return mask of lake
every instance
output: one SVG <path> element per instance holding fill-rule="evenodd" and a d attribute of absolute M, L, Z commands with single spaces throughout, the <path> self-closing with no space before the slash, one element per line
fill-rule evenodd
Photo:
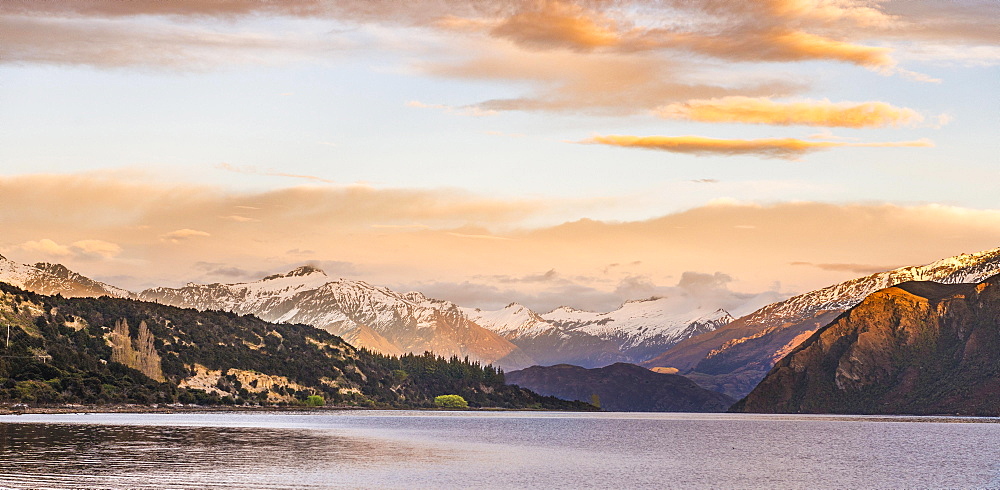
<path fill-rule="evenodd" d="M 795 416 L 724 414 L 376 411 L 321 411 L 304 413 L 75 414 L 0 416 L 0 488 L 463 488 L 1000 488 L 1000 418 Z"/>

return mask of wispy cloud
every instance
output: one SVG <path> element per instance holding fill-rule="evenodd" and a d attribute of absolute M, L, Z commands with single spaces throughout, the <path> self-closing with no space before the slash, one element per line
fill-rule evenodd
<path fill-rule="evenodd" d="M 87 259 L 112 259 L 122 253 L 122 247 L 118 244 L 102 240 L 89 239 L 76 241 L 67 245 L 62 245 L 49 238 L 24 242 L 17 247 L 24 251 L 62 259 L 68 258 Z"/>
<path fill-rule="evenodd" d="M 233 221 L 238 222 L 259 222 L 259 219 L 252 218 L 240 215 L 229 215 L 227 216 L 221 216 L 222 218 Z"/>
<path fill-rule="evenodd" d="M 224 66 L 244 64 L 285 64 L 295 61 L 319 59 L 332 50 L 343 49 L 335 41 L 291 34 L 281 36 L 260 32 L 248 32 L 234 29 L 234 25 L 218 24 L 211 27 L 198 23 L 187 23 L 161 18 L 144 18 L 140 20 L 118 17 L 109 18 L 54 15 L 50 17 L 18 15 L 0 15 L 0 31 L 4 31 L 4 43 L 0 45 L 0 63 L 33 63 L 67 65 L 84 65 L 105 68 L 138 67 L 177 70 L 209 70 Z"/>
<path fill-rule="evenodd" d="M 809 141 L 792 138 L 734 139 L 717 139 L 694 136 L 648 136 L 644 137 L 621 135 L 602 136 L 598 135 L 579 142 L 586 144 L 597 144 L 621 147 L 645 149 L 699 155 L 734 156 L 743 155 L 794 160 L 810 152 L 840 147 L 933 147 L 933 142 L 925 139 L 913 141 L 893 142 L 858 143 L 822 141 Z"/>
<path fill-rule="evenodd" d="M 413 69 L 428 75 L 449 78 L 510 82 L 530 87 L 528 92 L 521 96 L 483 100 L 469 105 L 486 111 L 558 112 L 621 115 L 640 114 L 669 102 L 734 95 L 757 96 L 785 96 L 797 93 L 807 88 L 805 82 L 768 78 L 763 80 L 716 82 L 694 80 L 690 75 L 694 67 L 650 53 L 620 54 L 583 54 L 570 51 L 526 51 L 510 45 L 486 42 L 483 47 L 460 57 L 458 61 L 432 59 L 416 62 Z"/>
<path fill-rule="evenodd" d="M 890 2 L 879 0 L 774 0 L 743 2 L 725 0 L 605 1 L 581 0 L 507 0 L 489 3 L 475 0 L 376 2 L 365 0 L 260 2 L 253 0 L 164 2 L 147 0 L 127 1 L 79 0 L 71 2 L 4 2 L 5 61 L 70 62 L 108 66 L 139 64 L 176 66 L 209 58 L 227 63 L 239 58 L 260 61 L 262 49 L 289 53 L 330 49 L 311 38 L 286 35 L 279 40 L 254 32 L 199 31 L 193 27 L 207 20 L 232 21 L 262 15 L 291 19 L 324 19 L 348 24 L 402 26 L 501 40 L 529 50 L 565 50 L 582 53 L 685 52 L 711 58 L 739 61 L 835 60 L 880 69 L 896 65 L 891 47 L 861 44 L 873 40 L 933 40 L 941 44 L 996 45 L 995 19 L 1000 10 L 993 2 L 936 2 L 929 0 Z M 148 28 L 151 20 L 174 29 Z M 289 39 L 294 40 L 295 50 L 287 49 Z M 99 28 L 94 21 L 109 21 Z M 127 39 L 132 43 L 106 42 Z"/>
<path fill-rule="evenodd" d="M 164 234 L 159 237 L 162 239 L 174 243 L 176 243 L 187 240 L 192 238 L 207 237 L 211 236 L 211 234 L 207 232 L 193 229 L 186 228 L 172 231 Z"/>
<path fill-rule="evenodd" d="M 219 169 L 237 173 L 268 176 L 283 177 L 289 178 L 302 179 L 316 182 L 332 184 L 337 182 L 332 180 L 312 175 L 295 174 L 259 169 L 254 166 L 244 165 L 238 166 L 222 162 L 214 166 Z"/>
<path fill-rule="evenodd" d="M 860 274 L 872 274 L 894 269 L 900 267 L 899 265 L 879 265 L 863 264 L 841 263 L 823 263 L 817 264 L 809 262 L 796 261 L 789 264 L 795 266 L 808 266 L 827 271 L 840 272 L 848 272 Z"/>
<path fill-rule="evenodd" d="M 924 120 L 923 116 L 913 109 L 896 107 L 884 102 L 843 102 L 835 103 L 828 100 L 806 100 L 791 102 L 777 102 L 767 97 L 755 98 L 740 96 L 731 96 L 715 99 L 695 100 L 667 105 L 656 110 L 657 115 L 670 119 L 681 119 L 700 122 L 765 124 L 772 125 L 796 125 L 859 128 L 914 125 Z"/>
<path fill-rule="evenodd" d="M 497 111 L 489 110 L 485 110 L 476 106 L 457 107 L 453 106 L 438 104 L 429 104 L 418 101 L 408 101 L 405 105 L 408 107 L 426 109 L 435 109 L 442 110 L 450 114 L 466 116 L 481 117 L 491 116 L 497 114 Z"/>

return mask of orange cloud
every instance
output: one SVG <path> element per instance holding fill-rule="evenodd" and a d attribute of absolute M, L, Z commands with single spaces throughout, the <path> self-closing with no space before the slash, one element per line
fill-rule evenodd
<path fill-rule="evenodd" d="M 779 26 L 765 29 L 750 25 L 717 35 L 709 33 L 695 32 L 672 34 L 656 34 L 652 39 L 660 38 L 655 43 L 665 47 L 681 47 L 700 53 L 723 59 L 738 61 L 769 61 L 784 62 L 814 60 L 834 60 L 852 63 L 871 68 L 889 67 L 895 64 L 890 55 L 892 50 L 888 48 L 865 46 Z"/>
<path fill-rule="evenodd" d="M 678 137 L 656 136 L 643 137 L 618 135 L 596 136 L 580 142 L 587 144 L 598 144 L 622 147 L 647 149 L 698 155 L 721 155 L 725 156 L 750 155 L 766 158 L 795 159 L 809 152 L 836 147 L 930 147 L 934 144 L 928 140 L 878 143 L 855 143 L 820 141 L 808 141 L 791 138 L 771 138 L 747 140 L 741 139 L 716 139 L 693 136 L 682 136 Z"/>
<path fill-rule="evenodd" d="M 0 177 L 0 221 L 4 222 L 0 253 L 19 262 L 57 259 L 80 273 L 129 288 L 229 280 L 218 271 L 283 271 L 302 264 L 303 257 L 351 264 L 351 275 L 379 285 L 413 284 L 429 281 L 502 287 L 491 298 L 511 301 L 503 282 L 485 277 L 528 277 L 555 269 L 558 281 L 520 281 L 517 294 L 582 308 L 603 306 L 628 277 L 647 277 L 651 286 L 676 284 L 685 271 L 722 272 L 734 278 L 731 289 L 744 292 L 765 291 L 776 280 L 782 281 L 781 291 L 802 291 L 856 277 L 860 268 L 794 266 L 791 261 L 819 264 L 919 264 L 956 254 L 1000 246 L 1000 210 L 979 210 L 941 206 L 843 205 L 804 203 L 761 205 L 721 202 L 642 221 L 609 222 L 581 220 L 555 226 L 531 227 L 541 214 L 568 203 L 561 201 L 532 202 L 491 198 L 441 190 L 381 190 L 366 188 L 354 192 L 334 187 L 288 189 L 266 192 L 235 192 L 201 186 L 141 184 L 137 178 L 99 179 L 89 175 Z M 112 260 L 94 260 L 81 254 L 55 255 L 77 248 L 94 252 L 103 248 L 79 237 L 107 242 L 122 249 Z M 211 237 L 193 237 L 181 247 L 159 236 L 184 229 L 210 231 Z M 236 207 L 269 225 L 226 219 Z M 215 275 L 205 271 L 205 263 L 214 264 Z M 606 271 L 611 263 L 630 265 Z M 259 277 L 248 272 L 239 279 Z M 587 214 L 578 205 L 573 213 Z"/>
<path fill-rule="evenodd" d="M 869 67 L 880 67 L 894 64 L 889 54 L 892 50 L 888 48 L 865 46 L 831 39 L 801 31 L 780 32 L 770 33 L 770 39 L 774 47 L 770 52 L 778 59 L 791 60 L 814 59 L 832 59 L 850 62 Z"/>
<path fill-rule="evenodd" d="M 777 18 L 800 19 L 827 24 L 838 22 L 848 22 L 860 26 L 884 26 L 891 25 L 894 19 L 879 9 L 872 6 L 878 3 L 851 1 L 833 2 L 822 0 L 766 0 L 758 2 L 743 2 L 750 4 L 750 8 L 756 8 Z"/>
<path fill-rule="evenodd" d="M 493 42 L 477 50 L 477 55 L 459 62 L 425 62 L 415 66 L 418 70 L 431 75 L 452 78 L 503 80 L 530 83 L 534 90 L 522 97 L 485 100 L 474 105 L 481 111 L 515 111 L 585 112 L 606 115 L 624 115 L 641 113 L 666 102 L 693 99 L 723 97 L 737 94 L 751 96 L 777 96 L 793 94 L 805 88 L 801 83 L 779 80 L 751 83 L 716 84 L 686 81 L 687 67 L 661 59 L 652 53 L 592 53 L 586 55 L 572 51 L 527 51 Z"/>
<path fill-rule="evenodd" d="M 581 6 L 552 0 L 543 2 L 539 9 L 518 12 L 505 19 L 489 31 L 492 35 L 512 40 L 522 45 L 537 48 L 555 48 L 562 47 L 585 51 L 597 48 L 617 45 L 620 41 L 618 27 L 614 21 L 606 17 L 584 10 Z"/>
<path fill-rule="evenodd" d="M 893 19 L 874 8 L 842 2 L 836 4 L 806 0 L 781 0 L 754 2 L 708 1 L 696 3 L 677 1 L 651 7 L 647 2 L 629 2 L 624 5 L 549 0 L 537 2 L 521 2 L 508 16 L 495 19 L 463 19 L 450 14 L 436 24 L 445 29 L 468 32 L 481 31 L 531 49 L 550 49 L 563 48 L 584 52 L 602 48 L 623 53 L 682 49 L 725 59 L 741 61 L 795 61 L 815 59 L 837 60 L 869 67 L 883 68 L 894 65 L 888 48 L 859 45 L 850 41 L 854 27 L 887 26 Z M 663 9 L 662 19 L 676 19 L 678 14 L 686 15 L 684 22 L 637 25 L 636 16 L 628 12 L 629 7 Z M 830 36 L 810 31 L 829 32 Z"/>
<path fill-rule="evenodd" d="M 859 128 L 910 125 L 923 121 L 923 116 L 912 109 L 895 107 L 883 102 L 870 102 L 856 103 L 848 102 L 834 103 L 827 100 L 809 100 L 785 103 L 776 102 L 768 98 L 755 98 L 740 96 L 730 96 L 716 99 L 696 100 L 668 105 L 654 111 L 663 118 L 680 119 L 702 122 L 765 124 L 776 125 L 798 125 Z"/>
<path fill-rule="evenodd" d="M 0 3 L 0 12 L 11 18 L 46 17 L 53 19 L 107 19 L 128 21 L 134 17 L 170 19 L 177 25 L 190 19 L 223 19 L 227 21 L 256 15 L 330 19 L 353 23 L 414 26 L 502 38 L 532 49 L 566 48 L 582 52 L 607 48 L 624 52 L 680 48 L 733 60 L 793 61 L 807 59 L 829 59 L 882 68 L 893 65 L 887 49 L 856 44 L 857 39 L 937 40 L 949 43 L 996 44 L 995 20 L 1000 11 L 995 2 L 942 2 L 931 0 L 909 0 L 905 2 L 858 0 L 766 0 L 744 1 L 720 0 L 621 0 L 510 0 L 487 2 L 475 0 L 414 0 L 403 2 L 360 0 L 290 0 L 266 3 L 258 0 L 182 1 L 133 0 L 125 2 L 101 0 L 77 0 L 70 2 L 45 1 Z M 162 35 L 160 51 L 146 50 L 146 60 L 139 59 L 142 52 L 120 44 L 106 45 L 103 53 L 134 51 L 133 55 L 117 58 L 147 64 L 170 63 L 178 48 Z M 52 25 L 47 31 L 54 39 L 46 45 L 58 52 L 86 52 L 98 49 L 72 45 L 62 32 L 66 27 Z M 43 48 L 23 45 L 4 51 L 4 60 L 19 61 L 26 50 L 41 59 Z M 150 44 L 137 25 L 132 34 L 142 44 Z M 20 37 L 4 25 L 8 45 Z M 46 44 L 44 36 L 33 36 L 32 42 Z M 191 42 L 180 36 L 178 43 Z M 101 38 L 100 28 L 93 33 Z"/>
<path fill-rule="evenodd" d="M 43 255 L 63 259 L 67 258 L 94 259 L 111 259 L 122 253 L 122 247 L 115 243 L 92 239 L 76 241 L 68 245 L 62 245 L 49 238 L 39 240 L 28 241 L 18 246 L 23 251 L 38 253 Z"/>

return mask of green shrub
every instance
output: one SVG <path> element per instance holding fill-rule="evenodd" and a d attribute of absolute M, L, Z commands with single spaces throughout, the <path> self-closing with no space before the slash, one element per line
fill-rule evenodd
<path fill-rule="evenodd" d="M 443 408 L 468 408 L 468 403 L 462 396 L 450 394 L 448 395 L 443 395 L 435 397 L 434 402 L 436 406 Z"/>
<path fill-rule="evenodd" d="M 322 396 L 316 395 L 311 395 L 306 398 L 305 403 L 306 406 L 316 407 L 325 405 L 325 400 Z"/>

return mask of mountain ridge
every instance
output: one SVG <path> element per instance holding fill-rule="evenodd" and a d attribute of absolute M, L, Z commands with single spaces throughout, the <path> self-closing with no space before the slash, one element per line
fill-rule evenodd
<path fill-rule="evenodd" d="M 434 352 L 440 355 L 466 357 L 507 368 L 527 367 L 536 361 L 507 340 L 469 320 L 454 303 L 429 298 L 418 292 L 400 293 L 362 281 L 331 279 L 321 270 L 312 266 L 303 266 L 283 274 L 275 274 L 250 283 L 191 285 L 180 288 L 152 288 L 139 293 L 139 299 L 202 310 L 215 309 L 255 315 L 267 321 L 305 323 L 341 336 L 354 345 L 387 354 Z"/>
<path fill-rule="evenodd" d="M 133 298 L 135 293 L 94 280 L 70 270 L 62 264 L 56 264 L 41 262 L 31 265 L 17 263 L 0 255 L 0 281 L 28 290 L 43 294 L 53 295 L 58 294 L 64 297 L 93 297 L 106 296 L 124 298 Z"/>
<path fill-rule="evenodd" d="M 594 312 L 563 306 L 541 315 L 518 303 L 512 303 L 500 310 L 486 311 L 476 308 L 463 308 L 466 314 L 485 327 L 503 336 L 526 351 L 542 364 L 548 365 L 565 363 L 589 367 L 605 366 L 615 362 L 639 362 L 690 336 L 715 329 L 730 322 L 733 317 L 723 309 L 708 310 L 700 309 L 678 313 L 673 312 L 666 298 L 653 297 L 626 301 L 618 309 L 608 312 Z"/>
<path fill-rule="evenodd" d="M 660 355 L 642 364 L 647 367 L 673 367 L 690 376 L 704 386 L 739 397 L 745 396 L 782 356 L 793 349 L 815 331 L 834 320 L 847 309 L 859 303 L 872 292 L 904 282 L 933 280 L 946 283 L 975 282 L 1000 271 L 1000 247 L 972 254 L 963 254 L 938 260 L 925 265 L 903 267 L 850 280 L 798 295 L 766 306 L 711 332 L 686 339 Z"/>
<path fill-rule="evenodd" d="M 733 407 L 733 411 L 788 413 L 954 414 L 989 416 L 1000 416 L 1000 278 L 999 274 L 977 283 L 946 284 L 923 281 L 910 281 L 875 292 L 814 334 L 775 365 L 757 387 Z"/>

